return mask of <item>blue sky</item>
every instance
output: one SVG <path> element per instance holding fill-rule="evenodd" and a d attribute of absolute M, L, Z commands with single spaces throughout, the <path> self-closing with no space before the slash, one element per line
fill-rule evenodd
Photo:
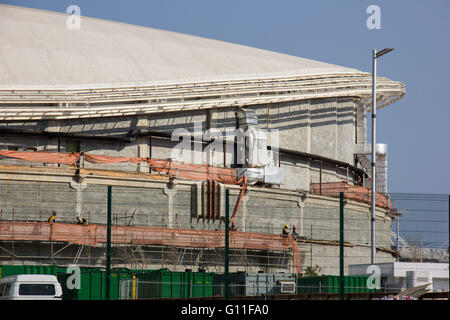
<path fill-rule="evenodd" d="M 392 47 L 396 50 L 378 60 L 378 75 L 405 83 L 407 94 L 403 99 L 377 112 L 377 142 L 388 144 L 389 178 L 388 191 L 393 192 L 450 194 L 450 106 L 449 102 L 450 82 L 450 0 L 416 1 L 404 0 L 388 1 L 374 0 L 370 1 L 360 0 L 275 1 L 255 0 L 240 1 L 180 0 L 139 1 L 135 0 L 121 1 L 89 0 L 85 1 L 45 0 L 36 1 L 0 0 L 4 3 L 62 12 L 72 3 L 81 7 L 81 15 L 118 21 L 212 38 L 355 68 L 364 71 L 371 72 L 371 50 Z M 365 24 L 370 14 L 365 13 L 369 5 L 379 5 L 381 12 L 381 29 L 369 30 Z"/>

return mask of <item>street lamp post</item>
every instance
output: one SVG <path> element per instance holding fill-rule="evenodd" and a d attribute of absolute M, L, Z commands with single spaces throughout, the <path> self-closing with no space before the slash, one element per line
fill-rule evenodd
<path fill-rule="evenodd" d="M 386 48 L 377 53 L 376 49 L 373 49 L 372 62 L 372 140 L 371 149 L 372 153 L 371 158 L 371 264 L 375 264 L 375 206 L 376 184 L 376 59 L 389 52 L 395 49 L 392 48 Z"/>

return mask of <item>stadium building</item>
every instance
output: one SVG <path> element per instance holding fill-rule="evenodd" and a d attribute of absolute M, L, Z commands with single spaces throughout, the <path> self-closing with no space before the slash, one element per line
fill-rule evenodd
<path fill-rule="evenodd" d="M 230 270 L 301 273 L 309 266 L 319 266 L 324 274 L 339 274 L 339 192 L 345 192 L 345 265 L 370 263 L 370 145 L 367 140 L 366 114 L 371 107 L 371 74 L 354 69 L 264 50 L 183 34 L 81 16 L 80 29 L 67 28 L 67 14 L 0 5 L 0 264 L 42 264 L 104 266 L 109 196 L 112 222 L 112 266 L 151 268 L 224 270 L 224 219 L 227 208 L 238 229 L 230 235 Z M 387 192 L 387 147 L 379 144 L 377 158 L 376 262 L 395 262 L 395 252 L 390 251 L 392 214 Z M 402 83 L 379 77 L 377 81 L 377 108 L 390 105 L 406 93 Z M 298 240 L 283 237 L 280 232 L 286 224 L 297 227 Z M 55 223 L 46 222 L 52 212 L 56 212 Z M 88 225 L 76 224 L 83 217 Z"/>

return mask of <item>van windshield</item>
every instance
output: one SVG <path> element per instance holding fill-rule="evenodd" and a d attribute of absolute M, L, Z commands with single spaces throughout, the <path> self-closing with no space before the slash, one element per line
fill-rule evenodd
<path fill-rule="evenodd" d="M 52 284 L 20 284 L 19 289 L 19 295 L 55 295 L 55 286 Z"/>

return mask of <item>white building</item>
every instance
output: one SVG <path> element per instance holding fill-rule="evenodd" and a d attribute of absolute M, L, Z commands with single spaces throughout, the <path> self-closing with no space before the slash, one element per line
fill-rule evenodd
<path fill-rule="evenodd" d="M 80 30 L 67 29 L 68 14 L 4 5 L 0 6 L 0 182 L 0 264 L 7 263 L 104 266 L 104 248 L 84 239 L 101 239 L 88 232 L 89 228 L 103 228 L 107 221 L 107 188 L 111 187 L 115 224 L 131 233 L 131 227 L 145 228 L 144 235 L 171 234 L 138 243 L 124 239 L 127 250 L 111 250 L 115 267 L 158 269 L 164 267 L 181 270 L 199 268 L 221 273 L 223 245 L 204 240 L 207 234 L 216 239 L 216 230 L 224 230 L 226 194 L 229 190 L 230 209 L 245 246 L 235 242 L 229 265 L 237 272 L 245 268 L 252 272 L 301 272 L 301 266 L 319 265 L 324 274 L 337 274 L 339 264 L 339 247 L 335 245 L 339 235 L 339 191 L 356 190 L 346 195 L 345 225 L 352 229 L 345 234 L 353 242 L 345 247 L 346 264 L 370 262 L 370 221 L 367 183 L 370 170 L 367 113 L 371 108 L 373 75 L 356 69 L 250 47 L 178 33 L 83 16 Z M 377 178 L 380 202 L 375 216 L 376 258 L 378 262 L 393 262 L 397 256 L 389 248 L 393 217 L 387 196 L 387 150 L 378 146 Z M 377 109 L 384 108 L 406 95 L 402 82 L 377 77 Z M 182 176 L 172 169 L 173 151 L 177 149 L 181 131 L 189 145 Z M 285 224 L 296 227 L 305 242 L 288 247 L 284 246 L 280 231 Z M 113 163 L 85 161 L 86 154 L 119 160 Z M 45 222 L 54 210 L 59 218 L 50 233 Z M 249 133 L 246 146 L 232 135 L 240 129 Z M 277 239 L 282 245 L 275 247 L 274 240 L 249 245 L 248 241 L 256 241 L 256 232 L 261 239 Z M 77 217 L 89 220 L 89 226 L 75 225 Z M 210 173 L 212 165 L 225 178 L 221 180 Z M 62 163 L 60 158 L 80 156 L 75 162 Z M 54 241 L 55 228 L 64 228 L 58 241 Z M 243 174 L 248 178 L 248 186 L 239 182 Z M 245 148 L 245 162 L 237 154 Z M 66 228 L 81 228 L 80 233 Z"/>
<path fill-rule="evenodd" d="M 408 288 L 431 283 L 430 288 L 434 292 L 445 291 L 449 291 L 449 267 L 447 263 L 427 263 L 405 262 L 394 262 L 392 263 L 382 263 L 374 264 L 380 268 L 381 284 L 381 288 L 385 289 L 389 292 L 399 292 Z M 370 264 L 349 265 L 349 275 L 362 275 L 373 274 L 367 271 Z"/>

